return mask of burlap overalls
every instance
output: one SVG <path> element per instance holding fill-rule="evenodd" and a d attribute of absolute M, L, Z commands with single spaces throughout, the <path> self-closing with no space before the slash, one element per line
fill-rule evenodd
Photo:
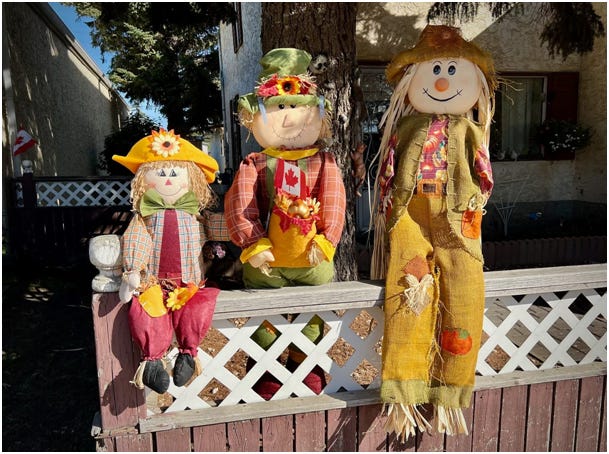
<path fill-rule="evenodd" d="M 388 233 L 389 254 L 386 278 L 385 331 L 382 352 L 383 356 L 381 398 L 394 411 L 389 413 L 391 424 L 400 425 L 405 412 L 399 411 L 400 405 L 410 408 L 410 414 L 419 415 L 416 405 L 431 403 L 436 410 L 449 412 L 469 406 L 474 383 L 477 355 L 481 338 L 484 301 L 484 287 L 479 225 L 481 213 L 466 209 L 468 200 L 476 199 L 479 192 L 467 166 L 473 166 L 473 152 L 468 151 L 469 146 L 476 148 L 475 140 L 481 140 L 481 131 L 476 131 L 476 125 L 462 118 L 445 117 L 446 125 L 438 130 L 430 115 L 406 119 L 399 125 L 396 152 L 396 173 L 393 185 L 393 204 L 387 227 Z M 424 418 L 417 425 L 428 425 Z M 424 146 L 436 147 L 425 151 Z M 429 140 L 435 131 L 436 138 Z"/>

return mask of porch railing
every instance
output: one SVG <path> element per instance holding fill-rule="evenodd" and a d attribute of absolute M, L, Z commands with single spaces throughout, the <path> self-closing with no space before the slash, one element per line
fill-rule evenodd
<path fill-rule="evenodd" d="M 100 388 L 101 425 L 99 439 L 108 441 L 126 434 L 153 435 L 166 431 L 178 432 L 190 428 L 200 431 L 206 426 L 263 418 L 335 411 L 379 403 L 378 390 L 380 382 L 380 345 L 383 328 L 383 285 L 378 282 L 339 282 L 317 287 L 296 287 L 271 290 L 235 290 L 220 292 L 212 328 L 198 350 L 204 371 L 184 388 L 171 385 L 167 393 L 159 395 L 147 389 L 142 393 L 129 384 L 140 355 L 129 338 L 125 306 L 118 303 L 116 293 L 94 293 L 93 300 Z M 606 375 L 606 264 L 487 272 L 484 336 L 477 367 L 476 391 Z M 272 399 L 266 403 L 251 387 L 265 371 L 269 371 L 284 384 Z M 264 351 L 250 337 L 263 321 L 270 322 L 281 334 L 269 350 Z M 301 381 L 317 364 L 326 372 L 329 383 L 321 395 L 316 396 Z M 315 314 L 324 320 L 326 329 L 322 340 L 315 346 L 300 331 Z M 307 357 L 293 373 L 283 366 L 283 353 L 290 343 L 296 344 Z M 245 362 L 249 356 L 256 361 L 255 366 L 246 372 Z M 167 355 L 171 363 L 177 353 L 175 349 Z"/>

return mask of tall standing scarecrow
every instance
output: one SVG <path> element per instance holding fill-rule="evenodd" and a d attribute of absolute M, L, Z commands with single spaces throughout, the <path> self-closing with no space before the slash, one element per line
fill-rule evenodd
<path fill-rule="evenodd" d="M 145 385 L 159 393 L 167 391 L 171 378 L 164 366 L 163 359 L 175 334 L 179 350 L 173 370 L 173 381 L 176 386 L 184 386 L 198 367 L 197 348 L 210 327 L 219 289 L 206 287 L 202 271 L 204 235 L 201 223 L 197 219 L 200 210 L 210 205 L 215 200 L 209 184 L 214 181 L 218 165 L 213 158 L 173 132 L 161 129 L 138 141 L 125 156 L 113 156 L 113 160 L 125 166 L 135 174 L 132 184 L 131 196 L 135 214 L 122 238 L 124 269 L 123 279 L 119 293 L 121 301 L 131 301 L 129 312 L 129 324 L 132 336 L 141 349 L 143 359 L 132 382 L 142 390 Z"/>
<path fill-rule="evenodd" d="M 483 261 L 481 249 L 481 219 L 493 185 L 492 175 L 487 147 L 494 106 L 494 93 L 497 83 L 491 57 L 472 43 L 464 40 L 457 28 L 430 25 L 425 28 L 415 46 L 396 55 L 386 69 L 387 79 L 395 86 L 389 107 L 383 119 L 384 129 L 381 144 L 381 164 L 377 178 L 380 207 L 375 220 L 377 238 L 373 255 L 373 278 L 386 278 L 385 311 L 381 397 L 388 410 L 387 431 L 394 431 L 404 439 L 415 434 L 415 428 L 428 431 L 432 427 L 419 410 L 420 404 L 433 403 L 437 431 L 449 434 L 468 433 L 462 411 L 470 403 L 481 336 L 484 300 Z"/>
<path fill-rule="evenodd" d="M 242 249 L 243 277 L 246 288 L 275 288 L 292 285 L 318 285 L 331 282 L 334 276 L 333 257 L 343 229 L 346 203 L 344 187 L 340 171 L 331 153 L 322 150 L 320 140 L 329 136 L 329 103 L 317 93 L 317 87 L 307 71 L 312 57 L 302 49 L 278 48 L 267 53 L 261 60 L 262 71 L 255 92 L 241 97 L 239 101 L 240 122 L 249 129 L 263 150 L 249 155 L 244 159 L 225 198 L 225 214 L 231 240 Z M 267 372 L 253 389 L 268 401 L 282 384 Z M 263 349 L 268 349 L 278 335 L 273 326 L 265 322 L 252 337 Z M 323 371 L 317 365 L 303 382 L 317 394 L 326 385 Z M 314 343 L 318 343 L 323 334 L 323 320 L 316 316 L 304 328 L 303 333 Z M 303 361 L 304 355 L 297 347 L 290 346 L 287 368 L 293 370 Z"/>

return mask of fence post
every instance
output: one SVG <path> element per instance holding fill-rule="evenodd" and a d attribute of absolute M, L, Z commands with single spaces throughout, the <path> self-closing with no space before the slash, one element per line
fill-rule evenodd
<path fill-rule="evenodd" d="M 22 188 L 23 200 L 24 208 L 29 209 L 36 207 L 36 189 L 34 181 L 32 162 L 28 160 L 24 160 L 22 163 Z"/>

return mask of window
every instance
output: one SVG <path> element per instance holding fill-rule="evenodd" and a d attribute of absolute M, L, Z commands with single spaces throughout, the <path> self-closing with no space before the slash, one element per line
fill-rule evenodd
<path fill-rule="evenodd" d="M 529 77 L 518 76 L 509 78 L 496 95 L 495 128 L 491 135 L 491 145 L 490 150 L 494 158 L 498 160 L 512 160 L 537 157 L 541 156 L 541 151 L 537 139 L 537 132 L 545 118 L 545 94 L 547 90 L 547 78 L 535 76 Z"/>
<path fill-rule="evenodd" d="M 502 74 L 501 78 L 504 82 L 496 94 L 496 108 L 491 135 L 490 153 L 493 160 L 522 160 L 543 159 L 538 132 L 543 123 L 548 120 L 565 120 L 573 122 L 577 120 L 577 105 L 578 73 L 546 73 L 517 75 Z"/>
<path fill-rule="evenodd" d="M 234 23 L 232 25 L 234 50 L 235 54 L 243 44 L 243 36 L 242 17 L 241 4 L 242 3 L 238 2 L 233 3 L 235 10 L 236 14 L 236 18 Z"/>

